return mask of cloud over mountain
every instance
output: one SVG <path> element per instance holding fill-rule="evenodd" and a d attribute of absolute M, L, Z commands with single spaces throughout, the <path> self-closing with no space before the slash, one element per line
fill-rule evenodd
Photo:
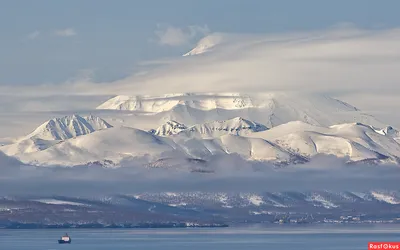
<path fill-rule="evenodd" d="M 172 58 L 163 64 L 115 81 L 94 83 L 90 78 L 74 79 L 64 84 L 49 84 L 32 88 L 28 86 L 20 87 L 0 87 L 0 92 L 20 96 L 20 103 L 24 102 L 23 96 L 47 96 L 64 94 L 73 95 L 153 95 L 169 93 L 200 92 L 239 92 L 246 93 L 272 91 L 317 92 L 327 93 L 358 105 L 363 109 L 382 112 L 392 122 L 398 123 L 399 119 L 392 118 L 387 113 L 389 105 L 391 113 L 399 107 L 398 100 L 398 71 L 400 67 L 400 46 L 397 42 L 400 38 L 400 29 L 374 30 L 364 30 L 351 27 L 337 27 L 329 30 L 306 32 L 274 34 L 235 34 L 213 33 L 200 40 L 189 54 L 197 55 Z M 390 92 L 390 98 L 380 98 Z"/>
<path fill-rule="evenodd" d="M 134 76 L 115 82 L 114 89 L 120 93 L 144 93 L 167 92 L 229 92 L 233 91 L 246 92 L 272 90 L 290 90 L 334 92 L 339 91 L 359 91 L 388 90 L 398 87 L 392 83 L 398 80 L 397 73 L 400 63 L 397 59 L 400 55 L 400 47 L 396 41 L 400 38 L 400 30 L 371 31 L 351 29 L 340 29 L 322 32 L 272 35 L 237 36 L 219 34 L 220 39 L 224 40 L 223 44 L 216 45 L 212 50 L 197 57 L 185 57 L 172 63 L 141 76 Z M 141 89 L 137 88 L 131 83 L 139 83 Z M 204 44 L 200 44 L 194 50 L 200 50 Z"/>

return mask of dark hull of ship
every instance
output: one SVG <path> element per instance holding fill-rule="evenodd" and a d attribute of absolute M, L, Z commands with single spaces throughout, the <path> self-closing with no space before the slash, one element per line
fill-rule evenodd
<path fill-rule="evenodd" d="M 70 244 L 71 242 L 71 238 L 69 241 L 59 240 L 58 241 L 59 244 Z"/>

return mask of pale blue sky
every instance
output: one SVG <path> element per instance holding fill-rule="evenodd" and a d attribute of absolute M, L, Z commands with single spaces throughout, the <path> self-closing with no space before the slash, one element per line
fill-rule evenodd
<path fill-rule="evenodd" d="M 210 32 L 259 33 L 270 33 L 303 30 L 322 29 L 344 22 L 353 23 L 362 28 L 385 28 L 400 27 L 400 16 L 397 12 L 400 8 L 400 1 L 396 0 L 379 1 L 375 0 L 332 0 L 328 1 L 318 0 L 278 0 L 274 1 L 262 0 L 156 0 L 116 0 L 66 0 L 62 1 L 46 0 L 0 0 L 1 5 L 0 12 L 0 85 L 53 83 L 62 82 L 80 74 L 82 70 L 95 69 L 95 79 L 99 81 L 107 81 L 120 78 L 130 74 L 135 70 L 135 65 L 141 61 L 179 55 L 187 51 L 203 33 L 199 31 L 185 43 L 172 45 L 159 45 L 155 33 L 158 24 L 185 29 L 190 25 L 207 26 Z"/>

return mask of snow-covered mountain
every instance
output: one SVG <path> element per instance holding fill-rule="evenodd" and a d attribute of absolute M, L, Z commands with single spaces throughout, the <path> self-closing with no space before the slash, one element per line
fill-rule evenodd
<path fill-rule="evenodd" d="M 271 129 L 258 132 L 253 132 L 240 136 L 224 131 L 225 135 L 215 135 L 215 137 L 205 138 L 200 135 L 193 135 L 185 130 L 177 134 L 164 137 L 157 136 L 149 132 L 127 127 L 115 127 L 59 142 L 41 150 L 37 150 L 29 153 L 25 152 L 16 152 L 12 154 L 25 163 L 37 163 L 41 165 L 65 165 L 70 166 L 87 164 L 107 160 L 117 164 L 123 161 L 136 158 L 154 165 L 177 165 L 177 159 L 182 168 L 185 162 L 178 159 L 195 159 L 206 161 L 212 156 L 236 154 L 248 161 L 260 161 L 275 164 L 303 163 L 319 154 L 332 155 L 354 162 L 361 161 L 386 162 L 397 163 L 400 156 L 400 146 L 392 137 L 380 134 L 370 127 L 362 124 L 345 124 L 328 127 L 321 127 L 299 122 L 291 122 Z M 210 132 L 207 136 L 213 136 Z M 6 149 L 4 152 L 10 154 Z"/>
<path fill-rule="evenodd" d="M 207 52 L 211 50 L 216 46 L 224 41 L 224 35 L 217 33 L 215 33 L 207 36 L 200 40 L 194 48 L 188 52 L 183 55 L 184 56 L 190 56 L 202 54 Z"/>
<path fill-rule="evenodd" d="M 213 53 L 217 53 L 221 50 L 226 52 L 233 50 L 235 53 L 240 50 L 245 50 L 250 45 L 254 45 L 255 41 L 254 40 L 257 36 L 253 34 L 251 35 L 221 33 L 217 32 L 208 35 L 201 39 L 200 40 L 193 49 L 183 55 L 184 57 L 190 56 L 194 56 L 212 52 Z M 265 40 L 265 37 L 258 37 Z"/>
<path fill-rule="evenodd" d="M 269 128 L 292 121 L 301 121 L 315 125 L 328 126 L 337 124 L 359 122 L 381 128 L 388 125 L 377 120 L 373 117 L 342 101 L 327 96 L 311 94 L 273 92 L 253 95 L 235 93 L 217 94 L 208 93 L 198 94 L 193 93 L 181 94 L 174 94 L 159 96 L 118 96 L 109 100 L 97 107 L 97 109 L 118 110 L 130 111 L 135 117 L 131 124 L 124 124 L 146 130 L 161 126 L 166 122 L 172 120 L 190 127 L 196 124 L 204 123 L 212 121 L 227 120 L 237 117 L 241 117 L 248 120 L 255 121 L 268 127 Z"/>
<path fill-rule="evenodd" d="M 202 110 L 225 109 L 240 109 L 254 107 L 254 105 L 250 97 L 236 93 L 217 94 L 209 93 L 204 94 L 184 93 L 182 94 L 169 94 L 161 96 L 117 96 L 109 100 L 97 107 L 97 109 L 107 109 L 124 110 L 148 112 L 154 113 L 172 110 L 179 105 L 182 105 L 196 109 Z"/>
<path fill-rule="evenodd" d="M 194 159 L 206 162 L 216 156 L 238 155 L 245 161 L 258 161 L 276 164 L 304 163 L 319 154 L 332 155 L 353 162 L 365 161 L 398 163 L 400 158 L 399 132 L 395 128 L 383 124 L 373 117 L 363 113 L 351 105 L 326 96 L 285 93 L 260 94 L 256 96 L 232 94 L 176 94 L 157 97 L 144 96 L 138 97 L 116 97 L 99 106 L 99 112 L 118 125 L 114 127 L 100 117 L 75 115 L 52 119 L 40 126 L 31 133 L 14 143 L 0 147 L 5 154 L 17 157 L 21 162 L 42 165 L 62 165 L 71 166 L 107 162 L 107 165 L 118 165 L 133 159 L 139 159 L 142 165 L 166 166 L 191 165 L 187 159 Z M 139 124 L 149 123 L 150 129 L 143 129 Z"/>
<path fill-rule="evenodd" d="M 42 124 L 31 133 L 19 139 L 14 143 L 0 147 L 0 149 L 10 155 L 18 155 L 43 150 L 60 142 L 61 141 L 73 138 L 79 136 L 92 133 L 99 130 L 111 128 L 112 126 L 101 118 L 91 115 L 82 117 L 78 115 L 69 115 L 71 116 L 66 116 L 49 120 Z"/>
<path fill-rule="evenodd" d="M 179 133 L 180 132 L 187 129 L 187 126 L 178 122 L 174 121 L 170 120 L 172 121 L 168 121 L 164 124 L 156 129 L 154 129 L 150 130 L 151 133 L 156 135 L 163 136 L 167 136 Z"/>
<path fill-rule="evenodd" d="M 30 134 L 25 137 L 28 138 L 35 138 L 45 140 L 62 140 L 69 139 L 74 137 L 91 133 L 98 130 L 105 129 L 112 127 L 109 123 L 98 117 L 91 115 L 83 117 L 78 115 L 72 115 L 70 116 L 66 116 L 59 118 L 55 118 L 45 122 L 36 129 Z"/>
<path fill-rule="evenodd" d="M 335 125 L 328 127 L 322 127 L 296 121 L 281 125 L 266 131 L 252 134 L 251 137 L 261 138 L 273 142 L 291 152 L 299 154 L 306 157 L 311 157 L 317 154 L 329 154 L 341 157 L 348 157 L 353 161 L 357 161 L 371 159 L 385 159 L 389 158 L 397 162 L 400 156 L 400 145 L 391 136 L 381 134 L 372 127 L 361 123 L 356 123 Z"/>
<path fill-rule="evenodd" d="M 135 157 L 149 157 L 150 160 L 157 160 L 162 154 L 174 150 L 174 143 L 167 139 L 160 138 L 144 131 L 133 128 L 123 127 L 114 127 L 111 128 L 80 136 L 56 143 L 50 147 L 31 153 L 17 152 L 15 155 L 24 162 L 32 163 L 36 162 L 42 165 L 61 165 L 70 166 L 87 164 L 96 161 L 109 160 L 113 162 L 119 162 L 123 159 Z"/>

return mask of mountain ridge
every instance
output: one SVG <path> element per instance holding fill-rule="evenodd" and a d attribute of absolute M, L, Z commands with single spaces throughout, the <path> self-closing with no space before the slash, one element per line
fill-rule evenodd
<path fill-rule="evenodd" d="M 92 115 L 84 116 L 74 114 L 66 116 L 51 119 L 38 126 L 34 131 L 10 144 L 0 147 L 5 152 L 12 155 L 14 154 L 29 153 L 40 151 L 55 145 L 62 141 L 83 135 L 92 133 L 99 130 L 110 128 L 113 127 L 104 120 L 98 117 Z"/>
<path fill-rule="evenodd" d="M 50 119 L 41 125 L 31 133 L 24 138 L 36 138 L 46 140 L 63 140 L 86 134 L 91 133 L 95 131 L 112 127 L 109 123 L 98 117 L 91 115 L 82 117 L 82 116 L 75 114 L 72 115 Z"/>
<path fill-rule="evenodd" d="M 327 96 L 277 92 L 260 94 L 254 96 L 236 93 L 215 94 L 211 93 L 198 93 L 170 94 L 157 97 L 151 96 L 137 96 L 133 98 L 125 96 L 117 96 L 100 105 L 98 109 L 109 108 L 107 119 L 120 123 L 114 127 L 100 117 L 72 115 L 49 120 L 16 143 L 0 147 L 0 150 L 10 156 L 14 156 L 22 162 L 43 165 L 63 165 L 67 166 L 88 165 L 101 165 L 117 167 L 124 162 L 137 160 L 145 165 L 151 163 L 180 165 L 187 161 L 178 159 L 192 159 L 207 160 L 217 156 L 228 156 L 237 155 L 245 161 L 282 165 L 303 163 L 319 155 L 332 155 L 350 162 L 399 163 L 400 145 L 398 141 L 399 130 L 380 122 L 373 117 L 365 114 L 349 104 Z M 151 129 L 139 128 L 125 120 L 137 122 L 147 121 Z M 130 110 L 120 113 L 121 108 Z"/>
<path fill-rule="evenodd" d="M 236 117 L 241 117 L 248 120 L 254 120 L 268 127 L 272 127 L 292 121 L 299 120 L 316 125 L 328 126 L 341 123 L 362 122 L 377 127 L 383 127 L 387 125 L 347 103 L 324 95 L 298 93 L 272 92 L 255 94 L 225 93 L 196 93 L 170 94 L 158 96 L 117 96 L 106 101 L 98 106 L 97 109 L 102 110 L 120 110 L 132 112 L 137 116 L 145 120 L 155 116 L 162 116 L 159 120 L 164 122 L 171 120 L 190 126 L 201 123 L 217 120 L 227 120 Z M 161 127 L 162 123 L 157 125 Z"/>
<path fill-rule="evenodd" d="M 200 124 L 196 124 L 192 126 L 187 126 L 183 124 L 179 123 L 175 121 L 169 121 L 164 124 L 155 130 L 151 130 L 151 132 L 157 135 L 162 136 L 166 136 L 175 135 L 179 136 L 184 134 L 189 137 L 196 136 L 194 137 L 211 138 L 218 137 L 219 135 L 230 134 L 234 134 L 238 135 L 253 132 L 257 132 L 269 129 L 267 127 L 261 124 L 245 119 L 241 117 L 234 117 L 234 118 L 227 120 L 212 121 Z"/>

